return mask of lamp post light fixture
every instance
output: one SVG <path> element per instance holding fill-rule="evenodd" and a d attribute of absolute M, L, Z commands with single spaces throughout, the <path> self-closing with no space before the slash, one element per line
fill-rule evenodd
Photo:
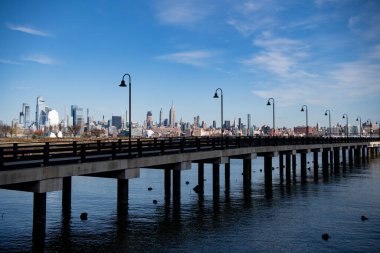
<path fill-rule="evenodd" d="M 219 98 L 218 94 L 218 90 L 220 91 L 221 97 L 221 130 L 222 144 L 222 148 L 223 146 L 223 136 L 224 132 L 223 119 L 223 92 L 221 88 L 217 88 L 216 90 L 213 98 Z"/>
<path fill-rule="evenodd" d="M 308 129 L 309 131 L 308 127 L 309 129 L 308 124 L 308 110 L 307 105 L 303 105 L 301 109 L 301 112 L 306 111 L 306 137 L 308 137 L 308 131 L 309 133 Z"/>
<path fill-rule="evenodd" d="M 361 137 L 362 131 L 362 123 L 361 118 L 359 115 L 356 120 L 357 122 L 358 120 L 360 125 L 359 126 L 359 137 Z"/>
<path fill-rule="evenodd" d="M 129 156 L 131 156 L 131 143 L 132 129 L 131 112 L 131 78 L 130 74 L 127 73 L 123 75 L 122 80 L 119 86 L 120 87 L 127 87 L 127 86 L 124 80 L 125 76 L 128 76 L 129 80 L 129 121 L 128 119 L 129 123 Z"/>
<path fill-rule="evenodd" d="M 328 114 L 329 118 L 329 136 L 330 138 L 332 134 L 331 123 L 331 113 L 329 109 L 328 108 L 325 112 L 325 116 L 327 116 Z"/>
<path fill-rule="evenodd" d="M 269 98 L 267 104 L 267 106 L 270 106 L 271 105 L 270 101 L 272 100 L 273 106 L 273 116 L 272 114 L 273 118 L 273 127 L 272 136 L 276 135 L 275 134 L 275 103 L 274 98 Z"/>
<path fill-rule="evenodd" d="M 343 115 L 343 120 L 345 117 L 346 121 L 346 136 L 348 139 L 349 134 L 348 125 L 348 116 L 345 112 Z"/>

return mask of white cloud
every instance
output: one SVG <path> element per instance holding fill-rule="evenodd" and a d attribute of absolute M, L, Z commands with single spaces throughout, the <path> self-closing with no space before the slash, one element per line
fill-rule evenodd
<path fill-rule="evenodd" d="M 47 37 L 51 37 L 52 35 L 44 31 L 38 29 L 32 28 L 33 27 L 27 25 L 23 25 L 7 24 L 7 27 L 11 30 L 17 31 L 25 33 L 34 35 Z"/>
<path fill-rule="evenodd" d="M 205 1 L 189 0 L 185 1 L 167 0 L 156 1 L 156 14 L 159 20 L 163 23 L 176 25 L 177 24 L 187 25 L 196 23 L 204 19 L 210 12 L 210 6 L 205 3 Z"/>
<path fill-rule="evenodd" d="M 19 62 L 13 61 L 2 59 L 0 59 L 0 63 L 6 64 L 19 65 L 23 65 L 23 64 Z"/>
<path fill-rule="evenodd" d="M 21 58 L 25 61 L 30 61 L 42 64 L 51 65 L 57 64 L 55 63 L 57 62 L 53 59 L 45 55 L 41 54 L 32 54 L 30 55 L 24 56 Z"/>
<path fill-rule="evenodd" d="M 217 55 L 219 53 L 213 52 L 215 51 L 201 50 L 196 50 L 194 51 L 186 51 L 169 54 L 156 57 L 157 59 L 174 62 L 179 63 L 187 64 L 198 67 L 201 67 L 209 65 L 211 59 Z"/>

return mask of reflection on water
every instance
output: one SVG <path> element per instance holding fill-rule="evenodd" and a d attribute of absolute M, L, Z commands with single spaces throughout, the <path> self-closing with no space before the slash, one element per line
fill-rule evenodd
<path fill-rule="evenodd" d="M 41 244 L 32 244 L 32 218 L 33 194 L 29 193 L 0 190 L 0 252 L 27 251 L 40 251 L 42 246 L 46 251 L 71 252 L 229 252 L 338 252 L 352 251 L 363 252 L 378 252 L 380 237 L 380 158 L 374 159 L 360 166 L 350 167 L 325 177 L 319 173 L 319 181 L 314 181 L 313 169 L 307 171 L 307 183 L 301 184 L 299 167 L 296 171 L 297 176 L 288 182 L 279 176 L 278 160 L 273 158 L 273 187 L 268 189 L 264 185 L 263 159 L 253 159 L 251 184 L 243 184 L 242 169 L 242 160 L 231 160 L 231 175 L 229 187 L 225 187 L 224 178 L 224 166 L 220 167 L 220 193 L 213 197 L 212 166 L 205 164 L 204 173 L 204 195 L 199 195 L 192 190 L 198 183 L 197 166 L 193 164 L 193 169 L 181 172 L 181 203 L 178 207 L 165 197 L 164 183 L 164 172 L 160 170 L 142 170 L 140 179 L 129 180 L 129 204 L 123 208 L 118 207 L 116 197 L 117 180 L 82 177 L 74 177 L 72 183 L 72 208 L 61 210 L 61 192 L 47 193 L 46 239 Z M 88 212 L 88 220 L 82 222 L 79 217 L 82 212 Z M 331 237 L 329 241 L 323 241 L 321 237 L 322 233 L 329 233 Z M 366 221 L 360 221 L 361 214 L 370 218 Z M 306 159 L 312 163 L 312 155 Z M 147 191 L 148 187 L 152 187 L 152 191 Z"/>

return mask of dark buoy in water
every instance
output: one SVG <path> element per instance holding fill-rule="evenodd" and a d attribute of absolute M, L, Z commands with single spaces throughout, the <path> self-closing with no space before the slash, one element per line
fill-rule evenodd
<path fill-rule="evenodd" d="M 186 181 L 186 185 L 190 184 L 189 183 L 189 181 Z"/>
<path fill-rule="evenodd" d="M 310 167 L 306 168 L 310 171 L 311 171 L 311 168 Z"/>
<path fill-rule="evenodd" d="M 364 221 L 369 219 L 365 216 L 361 216 L 361 220 Z"/>
<path fill-rule="evenodd" d="M 324 233 L 323 235 L 322 233 L 322 239 L 327 241 L 328 239 L 329 241 L 329 234 L 328 233 Z"/>
<path fill-rule="evenodd" d="M 157 200 L 153 200 L 153 204 L 157 204 L 159 202 Z"/>
<path fill-rule="evenodd" d="M 262 172 L 262 169 L 260 169 L 260 172 Z"/>
<path fill-rule="evenodd" d="M 85 220 L 87 220 L 88 216 L 89 215 L 85 212 L 83 213 L 81 213 L 80 218 L 82 221 Z"/>
<path fill-rule="evenodd" d="M 197 193 L 201 192 L 200 191 L 200 187 L 201 186 L 197 185 L 192 189 Z"/>
<path fill-rule="evenodd" d="M 148 187 L 148 191 L 152 191 L 152 187 Z"/>
<path fill-rule="evenodd" d="M 308 161 L 307 164 L 310 164 L 310 161 Z"/>

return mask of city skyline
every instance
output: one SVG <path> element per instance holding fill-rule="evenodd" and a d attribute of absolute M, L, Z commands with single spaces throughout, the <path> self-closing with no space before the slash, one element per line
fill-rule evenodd
<path fill-rule="evenodd" d="M 20 108 L 24 102 L 30 106 L 30 121 L 34 120 L 35 97 L 42 96 L 47 100 L 49 106 L 63 115 L 64 106 L 77 105 L 85 110 L 89 107 L 95 119 L 110 118 L 114 115 L 124 115 L 128 107 L 128 89 L 120 89 L 118 85 L 124 73 L 130 73 L 132 80 L 132 122 L 143 122 L 147 111 L 151 110 L 157 123 L 160 108 L 164 108 L 164 118 L 168 118 L 169 107 L 172 101 L 176 110 L 176 121 L 182 118 L 189 123 L 197 115 L 210 126 L 215 119 L 219 128 L 220 101 L 212 98 L 216 88 L 222 88 L 224 93 L 224 119 L 242 118 L 244 123 L 249 113 L 253 125 L 272 125 L 272 108 L 266 105 L 268 98 L 273 97 L 276 101 L 276 127 L 305 125 L 305 115 L 299 111 L 305 103 L 309 111 L 309 125 L 328 126 L 328 119 L 324 114 L 326 109 L 331 110 L 331 123 L 345 125 L 344 113 L 349 115 L 349 125 L 357 125 L 356 119 L 359 115 L 363 121 L 370 119 L 375 122 L 380 120 L 380 115 L 377 108 L 380 104 L 380 38 L 379 17 L 380 3 L 376 1 L 344 1 L 322 0 L 296 2 L 272 1 L 218 1 L 218 5 L 213 1 L 143 1 L 128 3 L 116 1 L 111 4 L 97 1 L 67 1 L 63 2 L 37 1 L 31 3 L 17 0 L 0 2 L 0 36 L 4 38 L 0 52 L 0 105 L 3 109 L 0 113 L 0 120 L 6 123 L 19 118 Z"/>

